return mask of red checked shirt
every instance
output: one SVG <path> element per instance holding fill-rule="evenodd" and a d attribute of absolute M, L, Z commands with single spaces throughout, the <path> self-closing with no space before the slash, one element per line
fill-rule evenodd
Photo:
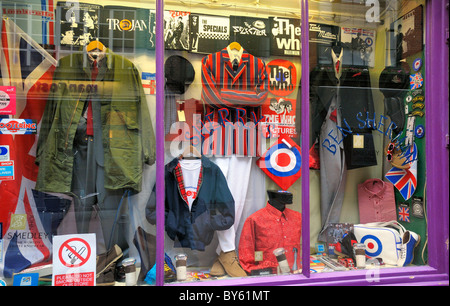
<path fill-rule="evenodd" d="M 239 249 L 239 258 L 242 268 L 249 273 L 253 270 L 258 269 L 273 268 L 275 272 L 278 265 L 277 260 L 273 252 L 276 249 L 282 247 L 286 250 L 286 258 L 291 269 L 293 268 L 295 259 L 295 253 L 294 248 L 296 248 L 296 267 L 300 268 L 301 257 L 300 252 L 301 228 L 301 214 L 288 208 L 282 212 L 267 203 L 266 207 L 256 212 L 247 218 L 244 224 L 240 238 Z M 262 252 L 262 261 L 255 261 L 255 252 Z"/>

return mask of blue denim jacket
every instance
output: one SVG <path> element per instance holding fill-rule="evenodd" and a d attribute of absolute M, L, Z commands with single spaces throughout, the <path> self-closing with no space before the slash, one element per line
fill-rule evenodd
<path fill-rule="evenodd" d="M 234 224 L 235 213 L 234 200 L 228 186 L 225 178 L 219 167 L 203 155 L 201 158 L 202 165 L 201 169 L 202 181 L 196 198 L 192 204 L 191 211 L 189 211 L 189 207 L 183 198 L 180 191 L 180 185 L 175 175 L 175 169 L 179 162 L 178 158 L 174 159 L 165 166 L 165 229 L 169 237 L 175 241 L 175 246 L 189 248 L 203 251 L 207 245 L 211 242 L 215 231 L 220 231 L 228 229 Z M 156 224 L 156 193 L 154 189 L 146 208 L 146 218 L 152 224 Z"/>

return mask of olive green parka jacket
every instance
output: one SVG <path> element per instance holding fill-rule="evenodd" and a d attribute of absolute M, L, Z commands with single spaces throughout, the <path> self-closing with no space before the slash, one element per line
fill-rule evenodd
<path fill-rule="evenodd" d="M 60 59 L 54 73 L 51 92 L 45 108 L 38 139 L 36 162 L 39 166 L 38 178 L 36 185 L 37 190 L 49 192 L 70 193 L 74 159 L 72 150 L 75 134 L 86 102 L 100 103 L 102 143 L 104 153 L 100 163 L 104 167 L 105 177 L 105 188 L 110 189 L 130 188 L 140 192 L 143 168 L 143 163 L 153 164 L 155 160 L 155 137 L 146 100 L 138 70 L 130 61 L 106 49 L 106 64 L 99 72 L 96 81 L 91 81 L 90 63 L 85 52 L 75 53 Z"/>

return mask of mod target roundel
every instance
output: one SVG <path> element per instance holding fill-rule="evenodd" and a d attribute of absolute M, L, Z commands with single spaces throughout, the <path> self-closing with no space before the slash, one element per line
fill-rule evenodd
<path fill-rule="evenodd" d="M 366 255 L 367 255 L 371 257 L 375 257 L 379 256 L 382 252 L 383 248 L 381 241 L 376 236 L 372 235 L 367 235 L 363 237 L 362 236 L 361 243 L 365 243 L 366 247 Z"/>
<path fill-rule="evenodd" d="M 265 159 L 266 169 L 272 174 L 279 177 L 287 177 L 297 174 L 301 167 L 301 156 L 299 150 L 295 147 L 289 148 L 286 144 L 282 142 L 275 146 L 271 147 L 266 154 Z"/>

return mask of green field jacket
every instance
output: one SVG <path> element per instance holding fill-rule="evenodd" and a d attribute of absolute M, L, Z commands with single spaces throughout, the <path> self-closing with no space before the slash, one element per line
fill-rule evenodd
<path fill-rule="evenodd" d="M 100 70 L 96 81 L 91 81 L 90 64 L 86 54 L 82 52 L 69 55 L 60 59 L 54 73 L 51 93 L 46 105 L 39 132 L 36 161 L 39 166 L 36 190 L 49 192 L 70 193 L 74 158 L 72 149 L 75 135 L 86 102 L 100 103 L 101 115 L 101 127 L 103 150 L 104 155 L 101 162 L 105 172 L 105 188 L 111 189 L 130 188 L 140 192 L 143 168 L 143 163 L 153 164 L 155 160 L 155 137 L 146 100 L 138 70 L 130 61 L 121 56 L 115 54 L 107 48 L 106 55 L 106 65 Z"/>

